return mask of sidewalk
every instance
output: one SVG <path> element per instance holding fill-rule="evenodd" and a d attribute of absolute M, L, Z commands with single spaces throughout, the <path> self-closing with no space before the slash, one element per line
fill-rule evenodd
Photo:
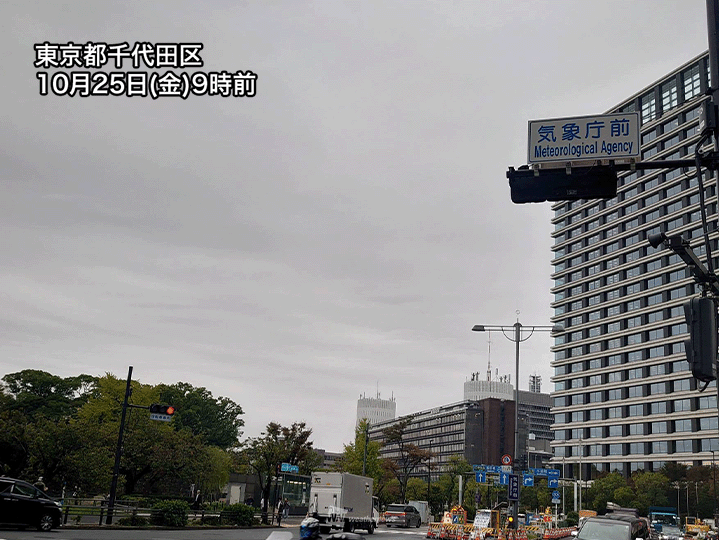
<path fill-rule="evenodd" d="M 286 519 L 282 519 L 280 527 L 283 528 L 287 527 L 290 528 L 295 527 L 299 527 L 301 523 L 305 518 L 305 515 L 291 515 Z M 277 517 L 272 525 L 277 527 Z"/>

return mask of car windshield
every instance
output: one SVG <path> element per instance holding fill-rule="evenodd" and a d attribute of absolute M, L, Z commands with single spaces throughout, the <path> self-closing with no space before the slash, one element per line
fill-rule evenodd
<path fill-rule="evenodd" d="M 401 505 L 389 505 L 387 511 L 390 512 L 404 512 L 405 510 L 405 506 Z"/>
<path fill-rule="evenodd" d="M 577 540 L 630 540 L 630 524 L 626 523 L 608 520 L 609 521 L 587 521 L 582 527 L 577 536 Z"/>

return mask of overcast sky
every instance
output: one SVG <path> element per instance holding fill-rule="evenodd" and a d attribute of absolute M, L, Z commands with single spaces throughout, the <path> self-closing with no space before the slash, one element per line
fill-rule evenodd
<path fill-rule="evenodd" d="M 550 325 L 551 204 L 512 205 L 505 172 L 527 162 L 527 121 L 602 113 L 708 48 L 704 0 L 408 1 L 22 2 L 0 4 L 3 73 L 0 87 L 2 178 L 0 205 L 0 376 L 32 367 L 62 376 L 111 373 L 124 379 L 131 364 L 134 378 L 147 384 L 186 382 L 238 402 L 245 410 L 245 436 L 258 436 L 268 422 L 304 421 L 313 429 L 315 446 L 337 452 L 352 439 L 359 394 L 395 396 L 399 415 L 463 400 L 463 384 L 475 370 L 485 374 L 489 353 L 494 372 L 514 375 L 514 344 L 501 336 L 470 332 L 473 324 L 514 324 Z M 39 86 L 36 69 L 34 43 L 100 42 L 202 43 L 203 68 L 173 69 L 178 73 L 250 70 L 258 75 L 255 98 L 192 96 L 187 98 L 41 96 Z M 543 391 L 551 391 L 551 337 L 538 333 L 521 346 L 521 389 L 532 372 L 543 376 Z"/>

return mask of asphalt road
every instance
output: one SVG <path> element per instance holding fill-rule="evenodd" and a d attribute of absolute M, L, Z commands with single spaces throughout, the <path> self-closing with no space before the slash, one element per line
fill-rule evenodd
<path fill-rule="evenodd" d="M 289 527 L 275 528 L 233 529 L 178 529 L 173 530 L 141 529 L 109 529 L 105 528 L 81 529 L 69 529 L 61 528 L 45 533 L 30 529 L 19 531 L 15 529 L 0 529 L 0 540 L 32 540 L 36 539 L 49 540 L 202 540 L 299 540 L 299 527 L 294 525 Z M 357 533 L 364 540 L 424 540 L 427 530 L 426 526 L 422 526 L 418 529 L 402 529 L 394 528 L 388 529 L 382 525 L 371 537 L 364 532 Z M 323 540 L 327 539 L 329 535 L 322 535 Z"/>

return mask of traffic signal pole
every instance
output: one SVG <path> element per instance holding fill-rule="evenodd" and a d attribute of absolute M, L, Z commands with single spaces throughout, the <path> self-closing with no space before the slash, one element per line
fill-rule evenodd
<path fill-rule="evenodd" d="M 126 388 L 122 411 L 115 457 L 112 480 L 108 502 L 108 511 L 106 521 L 107 526 L 112 524 L 119 472 L 120 460 L 122 452 L 123 435 L 129 398 L 131 393 L 131 379 L 133 367 L 129 366 Z"/>

